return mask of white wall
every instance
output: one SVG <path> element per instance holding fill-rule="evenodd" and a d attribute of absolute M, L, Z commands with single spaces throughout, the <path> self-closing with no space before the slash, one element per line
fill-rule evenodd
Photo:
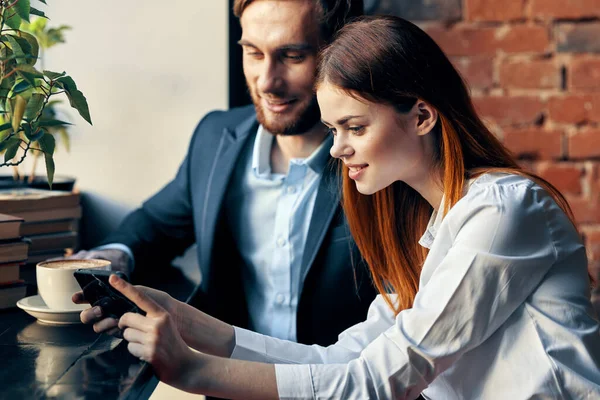
<path fill-rule="evenodd" d="M 43 8 L 52 26 L 68 24 L 74 29 L 66 32 L 66 43 L 48 50 L 44 68 L 59 72 L 66 71 L 75 81 L 88 100 L 93 126 L 89 126 L 73 108 L 66 109 L 76 126 L 72 127 L 72 149 L 69 155 L 60 147 L 55 155 L 56 173 L 76 176 L 80 189 L 130 208 L 135 206 L 164 185 L 174 176 L 186 150 L 195 125 L 204 114 L 212 109 L 227 107 L 227 31 L 227 0 L 163 1 L 90 0 L 62 1 L 52 0 Z M 37 171 L 46 174 L 42 164 Z"/>

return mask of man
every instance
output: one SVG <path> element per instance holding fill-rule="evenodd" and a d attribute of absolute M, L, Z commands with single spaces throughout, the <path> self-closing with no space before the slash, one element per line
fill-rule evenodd
<path fill-rule="evenodd" d="M 321 122 L 313 88 L 318 51 L 349 16 L 360 14 L 363 1 L 337 0 L 235 0 L 234 10 L 242 25 L 243 68 L 253 105 L 207 115 L 198 125 L 185 158 L 175 179 L 126 218 L 119 229 L 105 241 L 106 245 L 87 255 L 112 259 L 115 268 L 122 269 L 133 262 L 135 275 L 152 274 L 160 276 L 161 268 L 195 242 L 202 280 L 195 294 L 192 304 L 212 315 L 235 325 L 252 329 L 264 334 L 305 343 L 332 344 L 344 329 L 364 319 L 369 304 L 375 295 L 367 270 L 349 236 L 339 204 L 337 180 L 328 152 L 332 142 Z"/>

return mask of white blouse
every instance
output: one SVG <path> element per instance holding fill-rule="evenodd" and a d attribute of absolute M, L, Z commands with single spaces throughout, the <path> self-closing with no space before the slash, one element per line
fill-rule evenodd
<path fill-rule="evenodd" d="M 421 272 L 420 286 L 412 308 L 403 311 L 395 317 L 380 295 L 372 302 L 366 320 L 341 333 L 338 342 L 328 347 L 302 345 L 268 337 L 235 327 L 236 343 L 232 358 L 275 363 L 278 391 L 281 399 L 412 399 L 422 393 L 428 399 L 600 399 L 600 335 L 597 317 L 591 305 L 585 250 L 573 225 L 547 192 L 530 180 L 516 175 L 486 174 L 473 181 L 462 199 L 444 216 L 435 212 L 420 243 L 431 249 Z"/>

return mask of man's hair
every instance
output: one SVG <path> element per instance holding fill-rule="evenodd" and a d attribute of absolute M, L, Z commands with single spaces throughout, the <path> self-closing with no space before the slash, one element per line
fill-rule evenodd
<path fill-rule="evenodd" d="M 363 15 L 363 0 L 304 0 L 313 2 L 319 21 L 321 38 L 327 43 L 329 43 L 338 30 L 353 18 Z M 233 11 L 235 16 L 240 18 L 243 12 L 252 2 L 257 0 L 234 0 Z"/>

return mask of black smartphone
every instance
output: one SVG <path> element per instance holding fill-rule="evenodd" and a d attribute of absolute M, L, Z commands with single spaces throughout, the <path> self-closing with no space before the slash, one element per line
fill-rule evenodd
<path fill-rule="evenodd" d="M 78 269 L 74 272 L 74 276 L 82 289 L 84 298 L 88 302 L 93 306 L 101 306 L 104 316 L 118 319 L 124 314 L 128 312 L 133 312 L 145 315 L 145 312 L 140 309 L 132 302 L 109 284 L 108 280 L 110 275 L 115 274 L 124 280 L 128 280 L 126 275 L 121 272 L 99 270 L 87 269 Z"/>

